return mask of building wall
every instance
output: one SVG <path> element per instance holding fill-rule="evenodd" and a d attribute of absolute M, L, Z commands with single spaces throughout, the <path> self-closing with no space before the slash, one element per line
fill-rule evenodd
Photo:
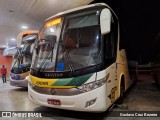
<path fill-rule="evenodd" d="M 7 76 L 9 76 L 10 71 L 12 63 L 12 56 L 3 56 L 3 50 L 0 50 L 0 67 L 1 69 L 2 65 L 5 65 L 7 68 Z M 1 77 L 1 73 L 0 75 Z"/>

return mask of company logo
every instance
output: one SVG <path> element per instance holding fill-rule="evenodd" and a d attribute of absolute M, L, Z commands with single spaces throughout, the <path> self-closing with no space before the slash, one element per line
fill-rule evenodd
<path fill-rule="evenodd" d="M 0 116 L 1 117 L 15 117 L 15 118 L 19 117 L 23 118 L 30 117 L 28 118 L 32 117 L 36 117 L 37 118 L 42 117 L 42 114 L 37 112 L 25 112 L 21 111 L 23 112 L 2 112 L 2 115 L 1 113 L 2 116 Z"/>
<path fill-rule="evenodd" d="M 11 114 L 11 112 L 2 112 L 2 117 L 12 117 Z"/>

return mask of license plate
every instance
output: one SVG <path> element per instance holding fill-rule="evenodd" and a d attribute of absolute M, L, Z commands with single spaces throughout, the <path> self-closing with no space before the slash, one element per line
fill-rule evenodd
<path fill-rule="evenodd" d="M 60 100 L 52 99 L 47 99 L 48 104 L 55 105 L 59 105 L 57 106 L 61 105 L 61 101 Z"/>

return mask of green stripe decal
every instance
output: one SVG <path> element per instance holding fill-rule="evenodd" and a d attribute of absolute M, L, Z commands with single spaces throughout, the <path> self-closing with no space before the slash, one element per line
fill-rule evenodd
<path fill-rule="evenodd" d="M 82 76 L 76 77 L 71 81 L 66 85 L 68 86 L 80 86 L 86 82 L 92 75 L 93 74 L 86 74 L 88 75 L 84 75 Z"/>
<path fill-rule="evenodd" d="M 73 78 L 70 78 L 58 79 L 56 83 L 55 81 L 54 85 L 53 83 L 52 86 L 79 86 L 85 83 L 93 74 L 88 74 L 86 75 L 85 75 Z"/>
<path fill-rule="evenodd" d="M 72 81 L 73 78 L 66 78 L 64 79 L 59 79 L 53 84 L 51 85 L 54 86 L 65 86 L 71 81 Z"/>

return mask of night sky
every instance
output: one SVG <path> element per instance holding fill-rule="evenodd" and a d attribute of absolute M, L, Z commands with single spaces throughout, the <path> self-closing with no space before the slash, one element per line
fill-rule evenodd
<path fill-rule="evenodd" d="M 127 58 L 131 60 L 135 60 L 139 62 L 139 64 L 146 64 L 150 62 L 151 60 L 152 52 L 154 48 L 153 44 L 157 37 L 160 32 L 160 5 L 158 1 L 158 0 L 149 1 L 147 0 L 94 0 L 94 2 L 104 2 L 108 4 L 116 13 L 119 18 L 121 27 L 121 32 L 122 38 L 125 42 L 126 50 L 127 54 Z"/>

